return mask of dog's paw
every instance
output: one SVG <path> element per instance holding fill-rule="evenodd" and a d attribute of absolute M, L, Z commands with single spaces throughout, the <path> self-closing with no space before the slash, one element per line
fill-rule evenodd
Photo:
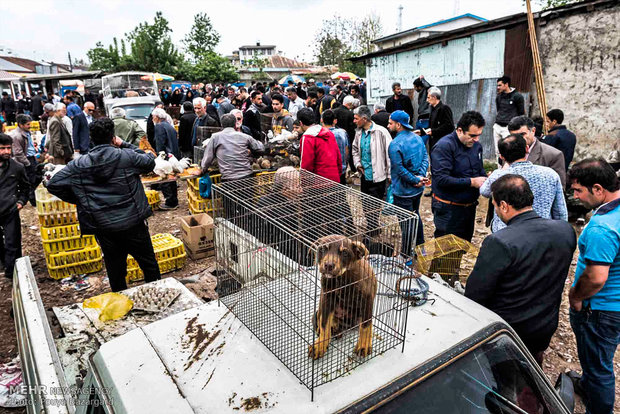
<path fill-rule="evenodd" d="M 362 328 L 360 331 L 360 335 L 358 341 L 354 350 L 355 354 L 359 355 L 360 357 L 364 357 L 369 356 L 372 352 L 372 330 L 369 328 Z"/>
<path fill-rule="evenodd" d="M 324 341 L 316 341 L 313 345 L 309 346 L 309 357 L 313 358 L 314 359 L 318 359 L 323 357 L 327 351 L 328 345 L 328 341 L 322 340 Z"/>
<path fill-rule="evenodd" d="M 365 357 L 370 355 L 372 352 L 372 344 L 362 345 L 361 345 L 359 341 L 358 342 L 355 348 L 354 352 L 361 357 Z"/>

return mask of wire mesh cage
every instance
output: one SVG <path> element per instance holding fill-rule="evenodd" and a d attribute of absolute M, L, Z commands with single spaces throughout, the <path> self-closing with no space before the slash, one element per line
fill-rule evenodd
<path fill-rule="evenodd" d="M 412 279 L 416 274 L 412 267 L 410 253 L 414 245 L 418 218 L 415 214 L 306 171 L 287 167 L 272 174 L 214 185 L 216 263 L 220 299 L 244 324 L 312 393 L 315 387 L 333 380 L 373 357 L 404 343 L 408 303 L 405 293 L 411 290 Z"/>
<path fill-rule="evenodd" d="M 416 252 L 417 262 L 416 267 L 418 271 L 426 275 L 431 275 L 437 273 L 447 282 L 451 285 L 458 281 L 465 286 L 469 274 L 473 268 L 479 252 L 478 248 L 472 244 L 454 235 L 450 234 L 429 241 L 416 247 Z"/>

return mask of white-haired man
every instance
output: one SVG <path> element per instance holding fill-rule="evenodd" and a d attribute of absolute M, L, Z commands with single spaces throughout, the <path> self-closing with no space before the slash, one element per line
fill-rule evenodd
<path fill-rule="evenodd" d="M 374 113 L 371 117 L 372 121 L 379 125 L 383 126 L 384 128 L 388 128 L 388 126 L 390 115 L 386 110 L 386 108 L 384 104 L 379 103 L 374 105 Z"/>
<path fill-rule="evenodd" d="M 353 118 L 354 120 L 353 111 L 356 99 L 350 95 L 347 95 L 343 100 L 343 104 L 335 109 L 334 108 L 334 113 L 338 126 L 346 131 L 348 139 L 349 148 L 352 148 L 352 144 L 355 137 L 355 131 L 356 127 Z M 350 151 L 348 160 L 349 166 L 352 172 L 356 171 L 353 161 L 352 154 Z"/>
<path fill-rule="evenodd" d="M 197 117 L 193 125 L 192 134 L 192 148 L 197 145 L 197 128 L 205 126 L 217 126 L 216 120 L 211 117 L 207 114 L 207 101 L 203 98 L 199 97 L 194 99 L 192 103 L 193 103 L 194 111 Z"/>
<path fill-rule="evenodd" d="M 50 114 L 47 127 L 48 128 L 46 141 L 49 156 L 53 158 L 53 163 L 57 165 L 66 165 L 73 157 L 74 152 L 72 139 L 70 131 L 72 130 L 72 121 L 66 116 L 66 109 L 65 105 L 61 103 L 57 103 L 54 109 L 54 112 Z M 71 125 L 71 129 L 68 128 L 65 122 L 63 122 L 63 117 L 69 119 L 69 125 Z"/>
<path fill-rule="evenodd" d="M 120 107 L 116 107 L 111 110 L 110 115 L 114 123 L 115 136 L 132 145 L 138 146 L 140 139 L 146 135 L 145 131 L 140 127 L 138 123 L 133 120 L 126 118 L 126 110 Z"/>
<path fill-rule="evenodd" d="M 431 150 L 440 139 L 454 131 L 454 125 L 453 114 L 451 108 L 441 102 L 441 98 L 442 94 L 440 89 L 434 86 L 428 89 L 427 101 L 431 107 L 429 127 L 430 125 L 430 130 L 427 134 L 430 136 L 429 147 Z M 421 134 L 426 143 L 425 134 Z"/>

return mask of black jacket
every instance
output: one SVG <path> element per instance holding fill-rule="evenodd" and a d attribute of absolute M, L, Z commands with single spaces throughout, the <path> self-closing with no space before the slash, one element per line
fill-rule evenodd
<path fill-rule="evenodd" d="M 169 122 L 160 122 L 154 127 L 155 148 L 158 153 L 163 152 L 174 155 L 177 159 L 181 159 L 178 142 L 177 133 L 174 127 Z"/>
<path fill-rule="evenodd" d="M 398 100 L 394 100 L 394 95 L 387 99 L 386 104 L 386 110 L 389 114 L 397 110 L 402 110 L 406 112 L 409 116 L 411 121 L 415 118 L 413 116 L 414 112 L 413 107 L 411 100 L 408 95 L 404 94 L 400 95 Z"/>
<path fill-rule="evenodd" d="M 371 116 L 371 120 L 377 124 L 387 129 L 390 115 L 391 114 L 384 110 L 378 111 L 380 112 L 375 113 Z"/>
<path fill-rule="evenodd" d="M 140 178 L 140 174 L 151 172 L 155 165 L 155 157 L 151 154 L 146 154 L 135 146 L 124 142 L 121 149 L 108 145 L 97 145 L 87 154 L 71 162 L 64 168 L 55 174 L 47 185 L 48 191 L 65 201 L 76 205 L 82 233 L 87 234 L 114 232 L 127 229 L 138 224 L 151 215 L 152 211 L 148 203 Z"/>
<path fill-rule="evenodd" d="M 17 103 L 18 109 L 18 113 L 23 114 L 21 113 L 25 113 L 25 111 L 31 111 L 32 107 L 32 101 L 30 97 L 26 96 L 26 97 L 20 99 Z"/>
<path fill-rule="evenodd" d="M 496 97 L 496 106 L 497 112 L 496 119 L 496 123 L 501 126 L 507 126 L 511 119 L 517 116 L 525 115 L 525 104 L 523 95 L 522 95 L 514 89 L 508 93 L 499 93 Z"/>
<path fill-rule="evenodd" d="M 243 121 L 243 125 L 247 126 L 250 129 L 252 137 L 257 140 L 263 142 L 264 139 L 262 131 L 261 122 L 261 114 L 256 106 L 252 105 L 249 109 L 245 111 Z"/>
<path fill-rule="evenodd" d="M 423 86 L 418 95 L 418 119 L 429 119 L 432 106 L 428 103 L 427 98 L 428 94 L 428 90 L 431 86 L 423 77 L 421 80 Z"/>
<path fill-rule="evenodd" d="M 12 97 L 8 96 L 8 97 L 0 99 L 0 112 L 4 112 L 7 114 L 11 114 L 16 112 L 17 110 L 17 106 L 15 101 Z"/>
<path fill-rule="evenodd" d="M 193 151 L 192 144 L 193 126 L 195 121 L 197 117 L 194 112 L 187 112 L 180 116 L 178 133 L 179 137 L 179 146 L 182 151 L 186 152 Z"/>
<path fill-rule="evenodd" d="M 38 95 L 35 95 L 32 99 L 32 115 L 37 117 L 42 115 L 43 113 L 43 100 L 42 96 Z"/>
<path fill-rule="evenodd" d="M 433 148 L 434 146 L 440 139 L 454 131 L 454 125 L 453 114 L 451 108 L 440 101 L 435 107 L 431 107 L 429 126 L 432 131 L 432 135 L 429 140 L 429 148 Z"/>
<path fill-rule="evenodd" d="M 17 210 L 17 202 L 25 206 L 29 198 L 30 185 L 25 172 L 25 167 L 20 163 L 13 159 L 9 159 L 0 166 L 0 217 L 6 216 Z"/>
<path fill-rule="evenodd" d="M 565 161 L 565 167 L 567 171 L 573 159 L 576 143 L 576 137 L 574 133 L 569 130 L 563 125 L 557 125 L 543 138 L 542 142 L 559 150 L 563 153 Z"/>
<path fill-rule="evenodd" d="M 89 126 L 85 115 L 83 111 L 79 111 L 81 112 L 72 119 L 73 129 L 72 136 L 74 148 L 77 152 L 78 149 L 82 155 L 88 152 L 90 145 L 89 130 Z"/>
<path fill-rule="evenodd" d="M 533 211 L 528 211 L 517 216 L 508 222 L 508 227 L 490 235 L 484 240 L 473 271 L 467 281 L 465 296 L 495 312 L 509 323 L 521 336 L 528 336 L 540 333 L 551 336 L 557 327 L 560 303 L 568 272 L 576 246 L 576 238 L 574 230 L 568 222 L 541 218 Z"/>
<path fill-rule="evenodd" d="M 353 112 L 343 105 L 335 109 L 334 112 L 335 117 L 337 120 L 337 127 L 344 129 L 347 133 L 349 141 L 349 143 L 352 143 L 355 137 L 355 131 L 356 127 L 353 121 Z"/>

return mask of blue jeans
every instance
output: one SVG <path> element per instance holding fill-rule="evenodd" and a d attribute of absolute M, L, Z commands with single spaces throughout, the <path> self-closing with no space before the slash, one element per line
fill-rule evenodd
<path fill-rule="evenodd" d="M 413 197 L 400 197 L 396 195 L 393 196 L 394 200 L 393 203 L 394 205 L 415 213 L 419 217 L 417 228 L 415 245 L 423 244 L 424 242 L 423 224 L 419 213 L 419 209 L 422 193 L 421 193 Z M 407 256 L 411 256 L 412 242 L 411 237 L 412 239 L 413 228 L 408 227 L 406 222 L 401 222 L 401 230 L 402 234 L 401 247 L 401 253 Z"/>
<path fill-rule="evenodd" d="M 615 387 L 615 379 L 613 367 L 613 358 L 620 341 L 620 312 L 591 310 L 584 310 L 577 312 L 571 309 L 570 314 L 571 326 L 576 337 L 578 354 L 583 372 L 581 383 L 586 395 L 586 414 L 612 414 L 614 409 Z"/>
<path fill-rule="evenodd" d="M 428 119 L 418 119 L 415 126 L 415 129 L 420 130 L 424 129 L 428 129 L 430 125 L 430 119 L 426 118 Z M 425 145 L 429 137 L 428 135 L 423 134 L 421 137 Z"/>

